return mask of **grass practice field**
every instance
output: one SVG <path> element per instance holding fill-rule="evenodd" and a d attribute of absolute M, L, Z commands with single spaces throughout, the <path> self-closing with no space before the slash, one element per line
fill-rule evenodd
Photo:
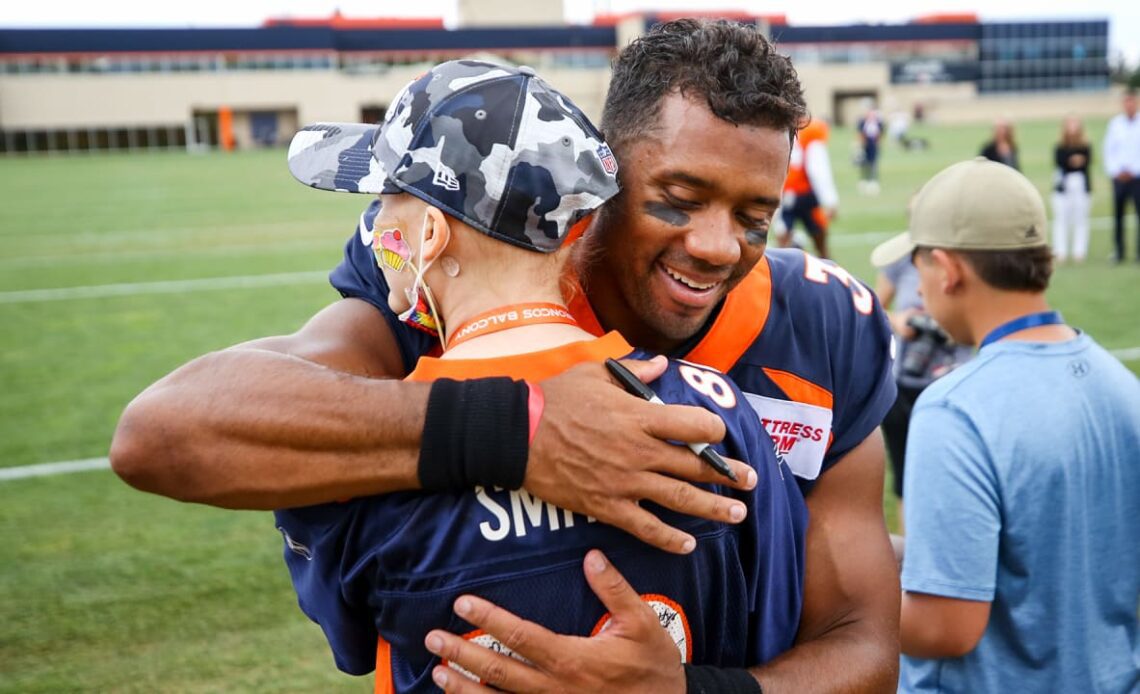
<path fill-rule="evenodd" d="M 283 150 L 229 154 L 120 154 L 0 159 L 0 324 L 0 467 L 104 457 L 121 408 L 149 383 L 196 355 L 255 337 L 292 331 L 336 296 L 323 277 L 336 262 L 366 198 L 307 190 L 290 179 Z M 352 679 L 336 672 L 318 628 L 300 615 L 281 558 L 281 542 L 269 513 L 233 512 L 182 504 L 132 491 L 107 470 L 0 482 L 0 533 L 8 549 L 0 573 L 0 691 L 256 691 L 370 690 L 370 678 Z M 876 243 L 905 227 L 904 203 L 923 181 L 943 166 L 975 154 L 988 133 L 981 127 L 917 129 L 932 142 L 929 151 L 905 152 L 888 147 L 883 156 L 879 197 L 857 195 L 849 130 L 832 133 L 832 158 L 843 201 L 833 237 L 834 256 L 851 271 L 873 285 L 868 253 Z M 1071 323 L 1086 330 L 1140 373 L 1140 264 L 1109 265 L 1111 242 L 1109 185 L 1095 160 L 1092 248 L 1088 264 L 1059 268 L 1050 297 Z M 1057 123 L 1025 123 L 1018 128 L 1024 170 L 1047 194 Z M 1104 122 L 1097 122 L 1090 133 L 1096 146 L 1102 141 Z M 886 497 L 885 510 L 894 526 L 894 503 Z M 1128 247 L 1136 241 L 1131 217 Z"/>

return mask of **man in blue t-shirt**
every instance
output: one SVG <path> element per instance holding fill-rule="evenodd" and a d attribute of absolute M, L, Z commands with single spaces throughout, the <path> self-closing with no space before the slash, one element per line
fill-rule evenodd
<path fill-rule="evenodd" d="M 929 315 L 918 292 L 918 273 L 908 256 L 888 263 L 872 254 L 871 263 L 880 267 L 875 286 L 875 292 L 886 310 L 896 341 L 895 376 L 899 393 L 881 425 L 889 454 L 892 476 L 892 490 L 899 501 L 899 516 L 903 516 L 903 482 L 905 478 L 905 448 L 911 414 L 917 398 L 928 385 L 974 356 L 972 347 L 954 343 Z"/>
<path fill-rule="evenodd" d="M 902 577 L 901 641 L 903 653 L 900 692 L 1102 691 L 1133 692 L 1140 688 L 1140 627 L 1136 613 L 1140 582 L 1140 388 L 1136 378 L 1088 335 L 1068 327 L 1043 296 L 1052 270 L 1044 205 L 1032 183 L 1014 169 L 980 158 L 949 167 L 929 181 L 915 199 L 909 232 L 884 244 L 875 252 L 897 258 L 913 256 L 927 310 L 958 342 L 980 346 L 977 358 L 930 385 L 917 400 L 907 445 L 906 508 L 907 545 Z"/>

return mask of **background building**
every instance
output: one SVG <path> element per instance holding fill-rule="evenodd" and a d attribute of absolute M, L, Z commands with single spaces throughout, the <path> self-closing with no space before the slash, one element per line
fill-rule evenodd
<path fill-rule="evenodd" d="M 600 16 L 588 26 L 563 26 L 559 0 L 531 3 L 523 14 L 507 0 L 463 0 L 459 6 L 462 28 L 448 30 L 439 19 L 350 20 L 339 16 L 310 20 L 269 20 L 263 27 L 244 29 L 0 29 L 0 152 L 212 147 L 241 148 L 284 145 L 301 124 L 316 121 L 375 121 L 381 117 L 390 96 L 432 62 L 473 55 L 531 65 L 594 117 L 599 117 L 609 78 L 609 63 L 619 47 L 656 22 L 682 13 Z M 841 125 L 852 122 L 859 104 L 872 97 L 883 110 L 919 114 L 945 123 L 1058 117 L 1074 111 L 1090 116 L 1113 114 L 1119 102 L 1109 91 L 1108 21 L 980 22 L 972 15 L 932 16 L 904 24 L 825 26 L 791 26 L 782 17 L 735 14 L 731 18 L 761 25 L 798 66 L 811 110 Z"/>

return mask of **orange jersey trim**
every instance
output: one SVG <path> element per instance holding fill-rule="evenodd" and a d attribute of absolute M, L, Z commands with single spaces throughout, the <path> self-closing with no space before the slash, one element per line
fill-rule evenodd
<path fill-rule="evenodd" d="M 395 691 L 391 667 L 391 648 L 389 643 L 382 637 L 378 639 L 376 661 L 375 683 L 374 690 L 374 694 L 394 694 Z"/>
<path fill-rule="evenodd" d="M 405 379 L 412 381 L 430 381 L 442 378 L 467 379 L 502 376 L 537 381 L 552 377 L 580 363 L 587 362 L 600 362 L 608 358 L 619 358 L 627 356 L 633 349 L 618 332 L 611 332 L 599 338 L 571 343 L 547 350 L 507 356 L 482 359 L 440 359 L 429 357 L 421 357 L 415 368 Z"/>
<path fill-rule="evenodd" d="M 763 367 L 764 373 L 793 401 L 816 406 L 830 410 L 833 410 L 833 394 L 826 389 L 801 377 L 786 371 Z"/>
<path fill-rule="evenodd" d="M 767 258 L 762 258 L 753 269 L 726 297 L 724 303 L 711 328 L 696 346 L 682 358 L 726 372 L 733 366 L 762 332 L 770 310 L 771 300 L 771 280 L 770 267 Z M 585 292 L 575 277 L 569 276 L 573 282 L 574 294 L 568 302 L 569 309 L 578 321 L 580 328 L 601 336 L 604 332 L 589 302 Z"/>
<path fill-rule="evenodd" d="M 722 372 L 727 372 L 757 339 L 764 328 L 770 309 L 771 301 L 771 275 L 768 261 L 765 256 L 727 297 L 711 328 L 696 346 L 684 358 L 689 361 L 712 367 Z"/>

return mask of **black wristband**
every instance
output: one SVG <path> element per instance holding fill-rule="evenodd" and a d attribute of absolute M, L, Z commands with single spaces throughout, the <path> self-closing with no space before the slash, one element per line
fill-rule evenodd
<path fill-rule="evenodd" d="M 713 666 L 696 666 L 684 664 L 687 694 L 762 694 L 762 689 L 760 683 L 744 668 L 721 668 Z"/>
<path fill-rule="evenodd" d="M 523 483 L 528 455 L 529 418 L 528 409 L 529 388 L 525 382 L 502 377 L 462 381 L 443 379 L 434 381 L 429 396 L 422 436 L 418 472 L 421 487 L 426 491 L 460 491 L 479 485 L 518 489 Z"/>

